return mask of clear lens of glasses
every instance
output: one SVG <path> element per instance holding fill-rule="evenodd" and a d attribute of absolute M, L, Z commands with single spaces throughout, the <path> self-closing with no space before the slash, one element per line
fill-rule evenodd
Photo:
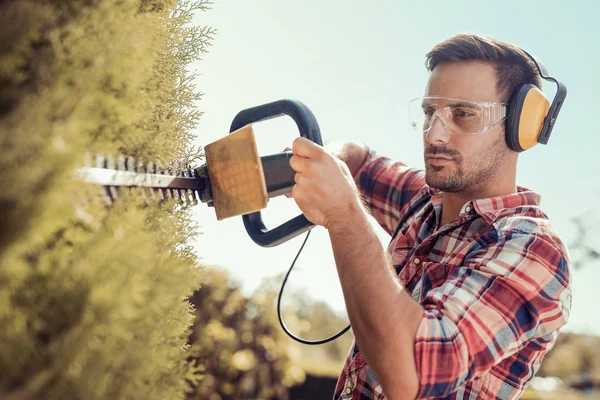
<path fill-rule="evenodd" d="M 470 134 L 485 133 L 503 121 L 506 117 L 506 104 L 502 103 L 484 102 L 474 102 L 465 100 L 433 96 L 428 96 L 414 99 L 409 102 L 409 122 L 412 127 L 425 133 L 429 131 L 433 125 L 433 122 L 437 119 L 442 123 L 445 128 L 459 134 Z"/>

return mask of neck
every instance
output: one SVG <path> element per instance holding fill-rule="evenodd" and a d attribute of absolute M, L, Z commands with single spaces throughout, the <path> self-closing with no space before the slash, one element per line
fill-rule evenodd
<path fill-rule="evenodd" d="M 502 196 L 512 194 L 517 192 L 515 174 L 507 174 L 500 179 L 495 175 L 479 186 L 475 186 L 458 192 L 443 192 L 441 226 L 449 222 L 457 217 L 461 209 L 467 201 Z"/>

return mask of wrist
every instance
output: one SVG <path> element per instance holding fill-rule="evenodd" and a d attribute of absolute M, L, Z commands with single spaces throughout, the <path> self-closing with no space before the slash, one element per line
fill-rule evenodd
<path fill-rule="evenodd" d="M 367 212 L 359 196 L 349 203 L 347 207 L 340 209 L 337 217 L 331 219 L 324 227 L 332 234 L 337 234 L 346 232 L 357 227 L 361 229 L 366 222 L 368 225 Z"/>

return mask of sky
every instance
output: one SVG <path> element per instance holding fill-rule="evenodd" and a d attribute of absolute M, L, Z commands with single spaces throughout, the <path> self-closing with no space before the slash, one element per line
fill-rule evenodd
<path fill-rule="evenodd" d="M 195 14 L 194 25 L 210 25 L 218 31 L 210 51 L 188 67 L 197 74 L 195 82 L 203 96 L 197 107 L 204 113 L 195 130 L 197 137 L 196 145 L 203 146 L 226 136 L 234 116 L 243 109 L 285 98 L 296 99 L 307 105 L 316 116 L 324 140 L 348 140 L 366 144 L 380 154 L 419 168 L 424 168 L 422 136 L 407 125 L 407 104 L 410 99 L 422 96 L 429 75 L 424 66 L 425 54 L 436 44 L 458 33 L 474 33 L 488 36 L 520 46 L 543 61 L 549 74 L 567 85 L 568 95 L 547 146 L 539 145 L 520 155 L 516 183 L 542 194 L 542 207 L 567 245 L 580 244 L 573 218 L 583 216 L 593 233 L 585 239 L 586 243 L 600 243 L 600 213 L 595 209 L 600 197 L 600 181 L 597 167 L 600 136 L 597 119 L 599 102 L 600 77 L 597 73 L 600 30 L 596 29 L 600 5 L 593 1 L 530 1 L 478 2 L 457 0 L 450 2 L 380 0 L 376 2 L 305 0 L 301 1 L 267 0 L 215 0 L 211 10 Z M 217 222 L 213 208 L 200 205 L 193 210 L 201 232 L 194 244 L 202 264 L 219 266 L 228 270 L 248 294 L 267 279 L 286 272 L 301 244 L 304 235 L 274 248 L 263 248 L 255 244 L 246 233 L 240 216 Z M 328 236 L 324 228 L 315 227 L 290 277 L 290 284 L 312 298 L 325 301 L 336 310 L 344 313 L 344 303 Z M 600 273 L 600 261 L 573 271 L 573 306 L 570 320 L 565 330 L 600 335 L 600 321 L 594 308 Z M 260 156 L 280 152 L 299 135 L 291 118 L 283 117 L 253 125 Z M 263 214 L 266 227 L 272 228 L 301 213 L 292 199 L 281 197 L 271 199 Z M 372 221 L 384 248 L 391 238 Z M 553 98 L 555 86 L 550 83 L 543 85 L 548 97 Z"/>

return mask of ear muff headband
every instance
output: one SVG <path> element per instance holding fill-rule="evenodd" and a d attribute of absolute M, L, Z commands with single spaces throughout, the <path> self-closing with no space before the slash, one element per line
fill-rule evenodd
<path fill-rule="evenodd" d="M 532 147 L 538 143 L 547 144 L 554 125 L 567 93 L 567 89 L 565 85 L 554 78 L 547 75 L 546 69 L 542 63 L 526 51 L 522 50 L 534 63 L 543 79 L 554 82 L 557 86 L 557 91 L 551 105 L 545 96 L 535 85 L 527 84 L 520 87 L 513 95 L 510 101 L 506 129 L 506 143 L 512 150 L 520 152 Z"/>

